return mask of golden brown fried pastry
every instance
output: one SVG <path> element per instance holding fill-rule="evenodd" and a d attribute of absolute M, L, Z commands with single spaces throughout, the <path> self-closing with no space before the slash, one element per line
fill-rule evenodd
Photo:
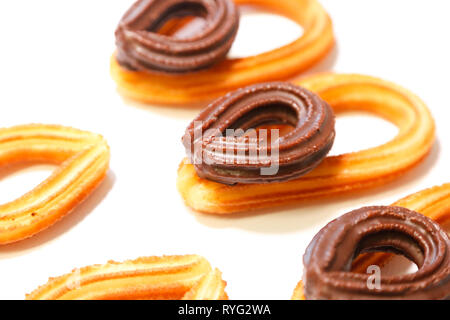
<path fill-rule="evenodd" d="M 79 204 L 88 197 L 104 178 L 109 166 L 110 151 L 106 142 L 100 135 L 61 126 L 41 125 L 26 125 L 0 129 L 0 167 L 20 162 L 31 162 L 42 161 L 59 165 L 56 171 L 47 179 L 34 189 L 18 199 L 0 206 L 0 244 L 5 244 L 21 240 L 30 237 L 47 228 L 69 213 Z"/>
<path fill-rule="evenodd" d="M 220 271 L 216 268 L 208 273 L 194 286 L 183 296 L 183 300 L 228 300 L 228 297 L 225 291 L 226 282 L 222 280 L 222 275 Z"/>
<path fill-rule="evenodd" d="M 182 74 L 173 74 L 163 73 L 157 70 L 132 70 L 119 64 L 115 53 L 111 59 L 111 75 L 116 82 L 120 92 L 127 97 L 143 102 L 169 104 L 193 104 L 213 99 L 222 95 L 229 91 L 255 83 L 261 82 L 287 79 L 299 74 L 319 61 L 330 51 L 334 44 L 334 39 L 331 20 L 317 0 L 234 0 L 237 5 L 253 5 L 262 7 L 290 18 L 303 27 L 304 32 L 301 37 L 289 44 L 277 49 L 250 57 L 233 59 L 228 58 L 205 70 Z M 176 23 L 169 21 L 170 27 L 163 27 L 165 33 L 170 39 L 170 34 L 177 25 Z M 185 25 L 185 19 L 180 22 L 180 26 Z"/>
<path fill-rule="evenodd" d="M 434 122 L 428 109 L 421 99 L 411 92 L 392 83 L 380 79 L 361 75 L 322 74 L 306 78 L 296 83 L 316 93 L 331 106 L 336 114 L 348 111 L 365 111 L 381 117 L 396 125 L 400 131 L 394 139 L 380 146 L 347 154 L 327 157 L 313 170 L 300 178 L 288 181 L 268 183 L 227 185 L 200 178 L 197 174 L 193 165 L 183 161 L 178 170 L 177 187 L 187 205 L 197 211 L 214 214 L 225 214 L 278 206 L 321 197 L 326 197 L 381 185 L 405 173 L 421 161 L 429 152 L 434 142 L 435 134 Z"/>
<path fill-rule="evenodd" d="M 49 282 L 26 296 L 27 300 L 109 300 L 113 299 L 128 300 L 138 300 L 142 299 L 155 300 L 177 300 L 181 299 L 194 300 L 216 300 L 228 298 L 225 292 L 226 283 L 222 280 L 220 271 L 212 269 L 208 261 L 202 257 L 195 255 L 187 255 L 183 256 L 144 257 L 134 260 L 130 260 L 119 263 L 111 261 L 103 265 L 95 265 L 73 270 L 71 273 L 55 278 L 50 278 Z"/>

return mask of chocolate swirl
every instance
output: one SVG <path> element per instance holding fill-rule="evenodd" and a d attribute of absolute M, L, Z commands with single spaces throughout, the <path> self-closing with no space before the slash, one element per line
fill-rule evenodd
<path fill-rule="evenodd" d="M 400 207 L 383 207 L 366 207 L 350 212 L 331 222 L 318 233 L 308 247 L 303 258 L 305 269 L 304 275 L 305 295 L 307 299 L 450 299 L 450 241 L 448 236 L 442 228 L 430 219 L 416 212 Z M 391 252 L 404 255 L 418 266 L 418 271 L 414 273 L 400 276 L 381 276 L 380 288 L 370 289 L 367 281 L 370 274 L 361 274 L 350 272 L 352 261 L 361 253 L 378 251 Z"/>
<path fill-rule="evenodd" d="M 308 172 L 318 165 L 331 149 L 335 136 L 334 125 L 335 121 L 333 112 L 329 105 L 314 93 L 295 85 L 282 82 L 273 82 L 254 85 L 234 91 L 210 104 L 189 126 L 183 139 L 186 150 L 200 177 L 227 184 L 272 182 L 293 179 Z M 269 124 L 286 124 L 294 127 L 292 131 L 277 138 L 273 136 L 270 142 L 258 133 L 252 136 L 242 134 L 246 130 Z M 229 137 L 227 129 L 241 130 L 241 134 Z M 275 171 L 268 170 L 264 173 L 261 169 L 275 168 Z"/>
<path fill-rule="evenodd" d="M 239 14 L 232 0 L 138 0 L 124 15 L 116 31 L 117 59 L 122 66 L 136 70 L 149 70 L 175 73 L 190 72 L 209 67 L 224 58 L 231 47 L 238 29 L 239 21 Z M 187 38 L 179 38 L 158 34 L 158 30 L 171 18 L 189 16 L 192 15 L 199 16 L 205 19 L 205 27 L 199 32 Z"/>

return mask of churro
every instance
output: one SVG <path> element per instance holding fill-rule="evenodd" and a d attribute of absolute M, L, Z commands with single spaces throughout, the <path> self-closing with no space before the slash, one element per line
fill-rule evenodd
<path fill-rule="evenodd" d="M 450 239 L 437 223 L 418 213 L 402 207 L 387 206 L 367 207 L 352 211 L 332 221 L 319 232 L 310 243 L 303 257 L 304 265 L 304 292 L 306 299 L 314 300 L 321 299 L 426 299 L 450 299 Z M 362 253 L 373 252 L 377 251 L 399 253 L 407 257 L 418 266 L 418 271 L 412 274 L 396 276 L 380 276 L 378 289 L 370 281 L 370 274 L 351 272 L 352 261 Z"/>
<path fill-rule="evenodd" d="M 26 125 L 0 129 L 0 166 L 21 162 L 42 162 L 53 163 L 59 166 L 51 176 L 27 194 L 13 201 L 0 206 L 0 245 L 18 241 L 32 236 L 50 226 L 72 211 L 75 207 L 88 197 L 104 178 L 108 169 L 110 153 L 107 143 L 100 135 L 61 126 L 41 125 Z"/>
<path fill-rule="evenodd" d="M 404 276 L 396 276 L 382 279 L 381 286 L 382 290 L 368 291 L 367 287 L 358 290 L 357 296 L 353 295 L 353 298 L 379 298 L 444 299 L 449 298 L 450 256 L 450 241 L 445 231 L 441 229 L 437 223 L 444 224 L 450 221 L 450 184 L 445 184 L 415 193 L 396 202 L 390 207 L 371 207 L 358 210 L 352 213 L 366 218 L 373 214 L 375 224 L 372 229 L 370 237 L 359 239 L 358 244 L 351 256 L 341 253 L 343 259 L 349 258 L 344 269 L 350 270 L 344 277 L 354 279 L 361 287 L 363 281 L 367 281 L 367 271 L 370 266 L 382 267 L 393 257 L 392 253 L 386 253 L 392 250 L 396 253 L 402 253 L 417 264 L 418 272 Z M 332 293 L 326 289 L 330 298 L 342 299 L 349 298 L 354 287 L 348 282 L 345 289 L 333 290 L 343 285 L 345 281 L 331 289 Z M 301 280 L 295 289 L 292 299 L 303 300 L 307 298 L 304 284 Z M 348 232 L 358 231 L 358 219 L 352 219 L 353 222 L 347 221 L 348 226 L 352 225 Z M 312 254 L 313 248 L 322 236 L 318 234 L 309 250 L 308 255 Z M 388 217 L 394 212 L 400 212 L 400 222 Z M 330 231 L 334 226 L 323 228 L 322 233 Z M 380 211 L 385 213 L 385 217 L 375 217 Z M 410 210 L 415 210 L 421 214 L 413 212 L 413 216 L 409 215 Z M 360 292 L 364 292 L 364 297 L 359 296 Z M 383 252 L 370 253 L 378 250 Z M 430 223 L 432 218 L 436 223 Z M 368 231 L 367 224 L 364 229 Z M 326 255 L 315 255 L 318 257 Z M 333 280 L 327 283 L 332 284 Z M 324 249 L 328 246 L 324 244 Z M 333 278 L 338 279 L 338 275 Z"/>
<path fill-rule="evenodd" d="M 179 74 L 167 73 L 167 67 L 162 65 L 167 59 L 158 54 L 160 62 L 155 67 L 155 62 L 143 64 L 136 64 L 136 54 L 131 60 L 123 57 L 129 57 L 132 52 L 141 51 L 142 43 L 146 42 L 146 47 L 159 41 L 154 41 L 150 43 L 141 37 L 127 45 L 119 24 L 118 33 L 118 52 L 111 57 L 111 74 L 122 94 L 135 100 L 151 103 L 174 104 L 194 104 L 210 100 L 220 96 L 232 90 L 256 83 L 287 79 L 299 74 L 319 61 L 330 51 L 334 44 L 334 39 L 331 20 L 317 0 L 235 0 L 236 5 L 249 5 L 260 6 L 290 18 L 303 27 L 304 32 L 297 40 L 280 48 L 264 53 L 244 58 L 228 58 L 220 62 L 216 58 L 220 55 L 215 55 L 214 64 L 208 69 L 195 72 Z M 142 34 L 149 35 L 149 31 L 144 31 L 154 19 L 140 14 L 135 27 Z M 198 38 L 202 39 L 202 32 L 187 39 L 177 40 L 172 37 L 155 33 L 153 28 L 152 37 L 169 41 L 189 43 Z M 173 62 L 175 58 L 171 57 L 172 65 L 170 69 L 187 70 L 200 68 L 193 62 Z M 147 6 L 139 7 L 139 13 L 146 13 L 145 8 L 150 8 L 150 4 L 158 2 L 154 0 L 137 2 Z M 225 49 L 228 49 L 229 40 L 234 37 L 225 32 L 229 37 L 214 37 L 221 40 L 216 43 L 226 43 Z M 163 51 L 171 51 L 167 45 L 162 46 L 164 50 L 159 45 L 155 48 Z M 223 23 L 223 30 L 230 30 L 228 26 L 235 19 L 230 19 L 230 23 Z M 146 51 L 145 57 L 151 56 L 153 61 L 156 56 Z M 200 66 L 211 65 L 211 61 L 204 61 Z M 196 1 L 196 6 L 204 5 L 205 1 Z M 202 44 L 201 48 L 211 48 Z M 139 45 L 135 46 L 138 39 Z M 118 61 L 123 61 L 122 65 Z"/>
<path fill-rule="evenodd" d="M 119 263 L 111 261 L 103 265 L 95 265 L 73 270 L 71 273 L 55 278 L 51 278 L 48 282 L 25 297 L 29 300 L 137 300 L 143 299 L 148 300 L 222 300 L 228 298 L 225 292 L 226 283 L 222 280 L 221 273 L 217 269 L 213 270 L 207 260 L 197 255 L 144 257 Z"/>
<path fill-rule="evenodd" d="M 193 165 L 184 160 L 180 165 L 178 172 L 177 187 L 187 205 L 197 211 L 215 214 L 225 214 L 278 206 L 321 197 L 326 197 L 381 185 L 405 173 L 420 162 L 429 152 L 434 142 L 435 134 L 434 120 L 424 102 L 413 93 L 394 84 L 380 79 L 361 75 L 322 74 L 303 79 L 296 84 L 316 93 L 331 106 L 336 114 L 348 111 L 365 111 L 381 117 L 395 124 L 399 130 L 395 138 L 380 146 L 360 151 L 325 158 L 314 170 L 299 178 L 287 181 L 267 183 L 226 185 L 199 177 Z"/>

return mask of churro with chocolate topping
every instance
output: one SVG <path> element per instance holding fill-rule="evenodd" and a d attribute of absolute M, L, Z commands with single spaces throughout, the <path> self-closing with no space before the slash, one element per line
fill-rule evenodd
<path fill-rule="evenodd" d="M 450 299 L 450 239 L 444 230 L 435 222 L 419 213 L 400 207 L 379 206 L 377 207 L 366 207 L 350 212 L 331 222 L 316 235 L 306 250 L 304 257 L 304 291 L 306 299 Z M 369 274 L 351 272 L 352 263 L 354 259 L 362 253 L 379 251 L 396 253 L 404 255 L 418 266 L 418 271 L 411 274 L 396 276 L 380 276 L 380 288 L 372 288 L 368 286 L 368 280 Z"/>

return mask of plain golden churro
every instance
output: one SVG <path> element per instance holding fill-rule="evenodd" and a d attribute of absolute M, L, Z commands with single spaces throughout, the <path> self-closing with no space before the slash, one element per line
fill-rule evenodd
<path fill-rule="evenodd" d="M 137 300 L 141 299 L 156 300 L 177 300 L 181 299 L 192 300 L 221 300 L 228 299 L 225 289 L 226 284 L 222 279 L 220 271 L 212 268 L 207 260 L 197 255 L 144 257 L 119 263 L 111 261 L 103 265 L 95 265 L 73 270 L 71 273 L 55 278 L 51 278 L 48 283 L 40 287 L 27 296 L 27 300 L 109 300 L 113 299 L 126 300 Z"/>
<path fill-rule="evenodd" d="M 0 166 L 21 162 L 32 162 L 39 161 L 59 164 L 58 169 L 47 179 L 34 189 L 18 199 L 0 206 L 0 244 L 5 244 L 21 240 L 30 237 L 47 228 L 69 213 L 80 203 L 89 196 L 104 178 L 108 169 L 110 153 L 107 143 L 100 135 L 61 126 L 41 125 L 25 125 L 8 128 L 0 129 Z"/>

